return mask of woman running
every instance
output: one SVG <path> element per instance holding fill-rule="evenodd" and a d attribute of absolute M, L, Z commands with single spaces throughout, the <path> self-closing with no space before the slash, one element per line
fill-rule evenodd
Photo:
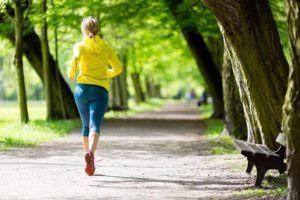
<path fill-rule="evenodd" d="M 74 45 L 73 56 L 69 73 L 69 79 L 74 80 L 77 74 L 77 82 L 74 94 L 75 101 L 79 112 L 82 123 L 82 139 L 85 156 L 86 167 L 85 168 L 85 172 L 90 176 L 94 175 L 95 171 L 94 160 L 94 154 L 99 140 L 102 120 L 108 104 L 108 96 L 109 84 L 108 79 L 116 76 L 122 72 L 122 65 L 115 52 L 112 48 L 97 35 L 99 32 L 99 25 L 97 19 L 90 17 L 82 19 L 81 29 L 84 36 L 82 41 Z"/>

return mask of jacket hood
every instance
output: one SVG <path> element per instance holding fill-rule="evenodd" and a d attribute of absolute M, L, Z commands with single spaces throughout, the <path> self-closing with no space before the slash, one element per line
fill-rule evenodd
<path fill-rule="evenodd" d="M 94 53 L 99 53 L 103 50 L 104 42 L 99 36 L 96 36 L 92 38 L 86 37 L 85 36 L 82 43 L 81 43 L 82 48 L 83 48 L 88 51 Z"/>

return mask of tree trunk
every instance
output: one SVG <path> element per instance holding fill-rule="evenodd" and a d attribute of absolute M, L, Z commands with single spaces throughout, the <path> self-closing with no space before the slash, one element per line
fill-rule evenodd
<path fill-rule="evenodd" d="M 63 77 L 59 72 L 58 76 L 54 75 L 57 73 L 55 71 L 57 66 L 51 54 L 49 54 L 50 73 L 52 85 L 53 101 L 54 105 L 59 105 L 62 103 L 57 90 L 58 86 L 58 82 L 61 86 L 61 91 L 64 98 L 63 102 L 66 114 L 66 118 L 69 119 L 74 118 L 78 118 L 79 114 L 76 106 L 72 92 Z M 24 35 L 23 33 L 22 44 L 23 51 L 28 60 L 37 74 L 41 79 L 44 83 L 43 76 L 43 69 L 41 47 L 41 43 L 40 39 L 34 30 L 33 26 L 26 17 L 24 24 L 27 26 L 23 28 L 27 29 Z M 0 12 L 0 22 L 5 23 L 4 17 L 7 13 L 10 17 L 14 18 L 14 13 L 10 11 L 13 9 L 8 5 L 6 5 L 6 10 Z M 1 35 L 9 39 L 14 46 L 15 44 L 15 39 L 14 30 L 4 32 L 0 32 Z M 54 114 L 58 119 L 63 119 L 63 114 L 60 106 L 54 106 Z M 6 11 L 6 14 L 2 13 Z"/>
<path fill-rule="evenodd" d="M 120 96 L 121 102 L 122 107 L 126 110 L 128 109 L 128 91 L 127 74 L 127 67 L 128 57 L 126 49 L 125 51 L 124 49 L 120 56 L 123 64 L 123 68 L 122 73 L 118 76 L 120 77 L 119 84 L 120 92 L 121 98 Z"/>
<path fill-rule="evenodd" d="M 59 69 L 59 64 L 58 47 L 58 27 L 57 23 L 58 23 L 56 15 L 54 0 L 51 1 L 54 11 L 54 24 L 55 22 L 54 31 L 55 49 L 55 61 L 56 65 L 55 69 L 55 74 L 58 87 L 59 88 L 57 88 L 60 100 L 60 105 L 59 103 L 62 113 L 63 119 L 65 119 L 67 118 L 65 106 L 64 108 L 64 100 L 62 92 L 61 85 L 59 79 L 60 70 Z"/>
<path fill-rule="evenodd" d="M 134 97 L 135 95 L 135 102 L 138 104 L 145 101 L 144 96 L 144 94 L 141 86 L 140 77 L 139 73 L 135 72 L 131 74 L 131 76 L 134 88 L 135 93 Z"/>
<path fill-rule="evenodd" d="M 67 119 L 74 118 L 78 118 L 79 114 L 76 106 L 72 92 L 60 72 L 58 76 L 59 81 L 57 81 L 57 77 L 55 76 L 56 64 L 51 54 L 49 54 L 50 71 L 51 81 L 52 82 L 53 102 L 55 105 L 59 105 L 60 101 L 59 94 L 57 90 L 58 86 L 58 83 L 60 83 L 64 99 L 63 103 L 66 111 L 66 115 Z M 27 34 L 23 36 L 23 47 L 24 53 L 31 65 L 43 82 L 44 82 L 43 75 L 42 53 L 41 50 L 41 42 L 37 34 L 33 30 L 28 30 Z M 54 106 L 54 115 L 58 118 L 63 119 L 63 115 L 62 111 L 59 106 Z M 15 39 L 10 35 L 6 37 L 8 37 L 13 44 Z"/>
<path fill-rule="evenodd" d="M 5 97 L 4 95 L 4 91 L 3 78 L 3 58 L 4 57 L 0 56 L 0 101 L 3 101 Z"/>
<path fill-rule="evenodd" d="M 154 93 L 156 98 L 161 98 L 162 97 L 161 94 L 161 88 L 160 84 L 156 84 L 155 86 L 154 84 Z"/>
<path fill-rule="evenodd" d="M 111 106 L 114 111 L 114 108 L 121 107 L 120 102 L 120 91 L 118 82 L 119 76 L 118 77 L 114 77 L 112 80 L 111 88 L 112 92 L 112 106 Z"/>
<path fill-rule="evenodd" d="M 49 52 L 47 28 L 47 22 L 46 18 L 47 6 L 46 0 L 42 0 L 41 4 L 42 10 L 43 22 L 41 32 L 41 41 L 42 51 L 43 69 L 44 85 L 45 91 L 45 95 L 47 112 L 46 119 L 50 120 L 54 119 L 54 108 L 51 85 L 50 67 L 49 64 Z"/>
<path fill-rule="evenodd" d="M 300 48 L 299 44 L 300 36 L 300 15 L 299 11 L 300 7 L 300 2 L 296 0 L 286 0 L 287 14 L 288 18 L 289 34 L 291 44 L 292 56 L 293 65 L 291 66 L 289 79 L 288 82 L 288 89 L 285 98 L 285 103 L 283 109 L 283 131 L 287 137 L 287 160 L 288 182 L 288 200 L 300 200 L 300 134 Z"/>
<path fill-rule="evenodd" d="M 241 101 L 236 83 L 232 69 L 231 63 L 226 47 L 224 47 L 223 64 L 222 71 L 223 91 L 224 105 L 225 123 L 225 127 L 230 135 L 232 135 L 236 138 L 245 140 L 246 138 L 247 140 L 247 129 L 243 108 Z"/>
<path fill-rule="evenodd" d="M 262 142 L 274 150 L 277 146 L 275 140 L 278 134 L 281 130 L 282 108 L 286 86 L 288 71 L 288 65 L 283 53 L 276 25 L 272 15 L 270 7 L 267 0 L 254 0 L 250 1 L 238 0 L 224 0 L 220 1 L 208 0 L 202 0 L 205 5 L 210 9 L 220 22 L 221 30 L 231 58 L 233 70 L 243 104 L 247 122 L 248 129 L 254 136 L 256 142 Z"/>
<path fill-rule="evenodd" d="M 155 97 L 155 91 L 154 86 L 155 88 L 152 78 L 149 78 L 147 75 L 145 78 L 145 83 L 148 97 L 151 98 Z"/>
<path fill-rule="evenodd" d="M 27 105 L 26 90 L 25 88 L 24 75 L 22 58 L 23 56 L 23 51 L 22 46 L 23 40 L 22 42 L 23 36 L 22 38 L 23 32 L 23 20 L 24 22 L 23 15 L 22 4 L 20 0 L 16 0 L 14 1 L 15 5 L 15 53 L 14 62 L 17 73 L 18 95 L 18 100 L 20 112 L 21 122 L 26 123 L 29 121 Z"/>
<path fill-rule="evenodd" d="M 222 118 L 224 113 L 223 97 L 222 90 L 222 83 L 221 76 L 220 72 L 215 64 L 211 55 L 205 43 L 201 34 L 198 30 L 197 26 L 190 13 L 192 11 L 182 11 L 181 5 L 183 2 L 183 0 L 165 0 L 170 10 L 178 23 L 186 41 L 196 61 L 198 68 L 203 76 L 204 79 L 207 86 L 208 91 L 211 96 L 213 100 L 213 104 L 214 112 L 213 117 Z"/>
<path fill-rule="evenodd" d="M 121 110 L 127 110 L 128 108 L 128 94 L 127 87 L 126 70 L 127 60 L 126 55 L 121 55 L 121 59 L 123 64 L 123 68 L 122 73 L 118 76 L 112 79 L 111 90 L 111 109 L 120 111 Z"/>

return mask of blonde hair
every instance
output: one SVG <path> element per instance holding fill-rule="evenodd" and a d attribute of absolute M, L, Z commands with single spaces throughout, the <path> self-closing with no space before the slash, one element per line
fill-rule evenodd
<path fill-rule="evenodd" d="M 99 24 L 97 19 L 93 17 L 89 16 L 90 17 L 87 17 L 82 20 L 81 27 L 82 32 L 88 36 L 90 38 L 91 38 L 97 35 L 99 31 Z"/>

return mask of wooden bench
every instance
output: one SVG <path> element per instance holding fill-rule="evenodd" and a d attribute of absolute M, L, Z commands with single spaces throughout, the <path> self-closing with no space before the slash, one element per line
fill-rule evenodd
<path fill-rule="evenodd" d="M 239 140 L 235 140 L 235 145 L 237 149 L 241 151 L 241 154 L 247 157 L 248 163 L 246 171 L 247 173 L 251 173 L 253 166 L 255 166 L 257 171 L 256 181 L 255 182 L 255 186 L 260 186 L 264 177 L 266 172 L 271 169 L 273 169 L 278 170 L 280 174 L 284 173 L 286 170 L 286 164 L 284 161 L 286 155 L 285 150 L 285 146 L 281 144 L 280 145 L 279 150 L 275 151 L 270 150 L 267 146 L 259 144 L 250 143 L 245 141 Z M 277 139 L 280 137 L 283 138 L 282 132 L 281 135 L 279 135 Z"/>

